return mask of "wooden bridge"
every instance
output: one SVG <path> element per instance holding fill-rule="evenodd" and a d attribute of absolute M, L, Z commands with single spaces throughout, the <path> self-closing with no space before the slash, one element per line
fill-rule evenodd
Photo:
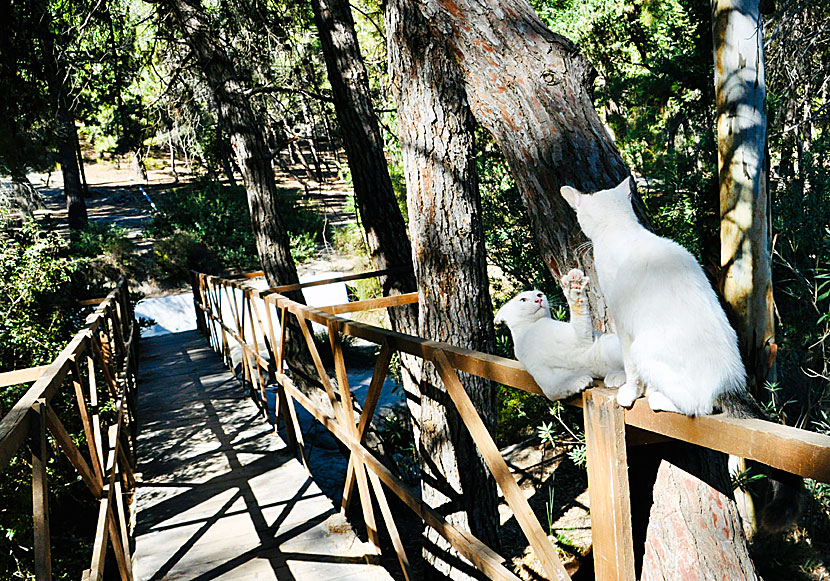
<path fill-rule="evenodd" d="M 36 578 L 51 579 L 46 470 L 47 431 L 70 460 L 101 507 L 87 579 L 103 579 L 107 553 L 113 557 L 121 579 L 185 578 L 192 579 L 383 579 L 389 574 L 373 564 L 380 551 L 380 526 L 385 527 L 404 578 L 413 577 L 387 494 L 393 494 L 489 579 L 519 579 L 502 557 L 478 539 L 448 523 L 384 466 L 364 443 L 393 353 L 404 352 L 432 362 L 513 512 L 547 579 L 569 579 L 554 545 L 538 521 L 457 377 L 460 370 L 539 395 L 540 389 L 518 362 L 404 335 L 341 318 L 337 314 L 417 302 L 414 294 L 315 309 L 293 302 L 282 295 L 304 284 L 260 291 L 250 287 L 244 278 L 229 280 L 194 273 L 194 299 L 199 331 L 142 342 L 142 381 L 137 390 L 137 333 L 123 280 L 88 319 L 85 326 L 49 367 L 0 374 L 0 386 L 35 381 L 27 393 L 0 422 L 0 471 L 18 454 L 31 453 Z M 617 406 L 612 390 L 593 388 L 569 402 L 584 409 L 596 579 L 635 579 L 626 449 L 644 437 L 670 438 L 750 459 L 823 482 L 830 482 L 830 437 L 767 422 L 711 416 L 690 419 L 677 414 L 654 414 L 641 399 L 628 411 Z M 305 447 L 295 405 L 300 404 L 349 450 L 349 468 L 344 488 L 343 508 L 358 494 L 368 542 L 359 542 L 333 505 L 322 495 L 298 460 L 305 460 Z M 295 319 L 312 355 L 324 397 L 316 400 L 300 390 L 284 372 L 284 333 L 289 316 Z M 356 417 L 342 345 L 348 335 L 381 347 L 362 413 Z M 49 403 L 65 383 L 73 386 L 86 437 L 85 453 L 74 445 Z M 269 388 L 277 391 L 277 413 L 288 437 L 284 443 L 265 422 L 255 402 L 267 402 Z M 335 378 L 329 378 L 309 324 L 322 325 L 328 332 Z M 220 363 L 241 365 L 244 389 Z M 101 415 L 104 398 L 113 402 L 115 413 Z M 127 502 L 137 482 L 133 514 Z M 337 279 L 369 278 L 379 272 Z"/>

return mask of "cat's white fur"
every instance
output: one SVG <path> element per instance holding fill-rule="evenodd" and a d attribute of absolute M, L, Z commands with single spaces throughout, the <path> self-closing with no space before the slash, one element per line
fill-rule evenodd
<path fill-rule="evenodd" d="M 617 336 L 593 333 L 586 292 L 589 280 L 579 269 L 573 269 L 561 280 L 570 309 L 570 321 L 566 323 L 551 318 L 548 300 L 544 293 L 537 290 L 522 292 L 506 303 L 497 313 L 495 321 L 508 324 L 513 339 L 515 356 L 526 368 L 550 400 L 557 400 L 571 396 L 590 386 L 594 378 L 605 378 L 607 383 L 621 385 L 624 381 L 622 356 Z"/>
<path fill-rule="evenodd" d="M 604 294 L 621 343 L 627 381 L 619 390 L 617 397 L 619 404 L 628 407 L 644 392 L 652 409 L 679 412 L 692 416 L 712 413 L 718 398 L 729 392 L 739 392 L 745 389 L 746 376 L 737 345 L 737 337 L 703 271 L 692 254 L 676 243 L 651 233 L 640 224 L 631 206 L 631 183 L 627 179 L 616 188 L 587 195 L 567 186 L 561 188 L 561 194 L 576 212 L 580 227 L 592 242 L 598 282 Z"/>

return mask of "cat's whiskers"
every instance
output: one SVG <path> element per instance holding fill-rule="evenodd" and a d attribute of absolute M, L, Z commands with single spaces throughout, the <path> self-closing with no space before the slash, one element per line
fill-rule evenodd
<path fill-rule="evenodd" d="M 577 246 L 575 250 L 576 254 L 581 257 L 586 254 L 593 249 L 593 242 L 589 240 Z"/>

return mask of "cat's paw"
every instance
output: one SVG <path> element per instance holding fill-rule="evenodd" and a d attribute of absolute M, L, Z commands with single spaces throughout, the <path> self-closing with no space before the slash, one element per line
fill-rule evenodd
<path fill-rule="evenodd" d="M 619 405 L 626 408 L 630 408 L 634 402 L 642 393 L 641 385 L 637 382 L 633 382 L 629 381 L 620 387 L 617 394 L 617 401 Z"/>
<path fill-rule="evenodd" d="M 571 305 L 577 304 L 581 304 L 585 302 L 585 295 L 591 279 L 585 275 L 580 269 L 572 269 L 567 274 L 562 277 L 561 282 L 563 288 Z"/>
<path fill-rule="evenodd" d="M 604 381 L 605 386 L 609 388 L 617 388 L 623 386 L 626 382 L 626 376 L 624 371 L 612 371 L 605 376 Z"/>
<path fill-rule="evenodd" d="M 573 393 L 578 393 L 584 390 L 593 385 L 594 379 L 591 375 L 585 375 L 581 376 L 574 381 L 573 385 L 575 389 Z"/>
<path fill-rule="evenodd" d="M 647 399 L 650 407 L 653 411 L 664 411 L 682 413 L 672 401 L 663 393 L 652 390 L 650 390 L 647 395 Z"/>

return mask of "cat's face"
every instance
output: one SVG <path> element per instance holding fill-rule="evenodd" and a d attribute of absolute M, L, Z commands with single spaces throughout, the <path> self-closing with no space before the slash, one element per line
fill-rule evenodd
<path fill-rule="evenodd" d="M 550 310 L 548 300 L 545 294 L 537 290 L 522 292 L 503 305 L 501 309 L 498 311 L 494 320 L 497 323 L 505 323 L 509 326 L 519 323 L 531 323 L 542 318 L 550 318 Z"/>
<path fill-rule="evenodd" d="M 592 194 L 586 194 L 569 186 L 563 186 L 560 190 L 561 195 L 575 211 L 580 225 L 585 235 L 592 239 L 610 223 L 628 218 L 634 217 L 631 201 L 631 178 L 627 178 L 613 189 L 599 191 Z"/>

